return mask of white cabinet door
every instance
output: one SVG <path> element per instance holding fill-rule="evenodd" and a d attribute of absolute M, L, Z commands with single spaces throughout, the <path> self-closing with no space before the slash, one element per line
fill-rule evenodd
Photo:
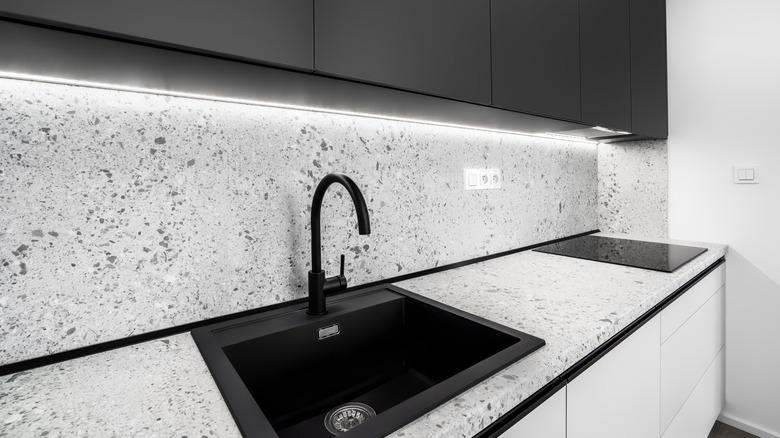
<path fill-rule="evenodd" d="M 626 438 L 659 438 L 660 374 L 660 319 L 657 315 L 580 375 L 573 379 L 567 387 L 567 406 L 568 438 Z"/>
<path fill-rule="evenodd" d="M 661 347 L 661 433 L 666 430 L 687 402 L 692 392 L 710 366 L 713 360 L 721 350 L 724 344 L 724 291 L 722 287 L 678 329 Z M 672 303 L 671 309 L 678 303 Z"/>
<path fill-rule="evenodd" d="M 724 401 L 724 352 L 723 348 L 713 361 L 685 403 L 664 433 L 662 438 L 685 438 L 706 437 L 721 411 Z"/>
<path fill-rule="evenodd" d="M 559 390 L 552 396 L 500 436 L 502 438 L 566 438 L 566 387 Z"/>

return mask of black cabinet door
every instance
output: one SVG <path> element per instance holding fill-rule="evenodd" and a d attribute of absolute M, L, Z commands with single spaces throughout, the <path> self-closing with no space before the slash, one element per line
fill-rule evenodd
<path fill-rule="evenodd" d="M 632 104 L 632 133 L 657 138 L 668 138 L 668 104 L 667 81 L 666 22 L 665 0 L 630 0 L 631 14 L 631 36 Z"/>
<path fill-rule="evenodd" d="M 489 0 L 316 0 L 315 5 L 315 70 L 326 74 L 466 101 L 486 104 L 490 104 L 490 21 Z"/>
<path fill-rule="evenodd" d="M 493 105 L 498 107 L 576 121 L 580 121 L 580 69 L 578 0 L 491 0 L 492 50 Z"/>
<path fill-rule="evenodd" d="M 620 131 L 632 132 L 631 99 L 631 56 L 629 18 L 629 0 L 580 0 L 581 89 L 582 107 L 582 123 L 604 127 Z"/>
<path fill-rule="evenodd" d="M 171 46 L 184 48 L 306 70 L 313 70 L 313 15 L 312 0 L 134 0 L 121 1 L 101 0 L 3 0 L 0 4 L 0 14 L 25 20 L 39 22 Z"/>

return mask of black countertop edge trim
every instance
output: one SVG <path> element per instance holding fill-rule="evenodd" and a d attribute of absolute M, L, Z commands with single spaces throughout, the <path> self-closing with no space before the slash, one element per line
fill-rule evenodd
<path fill-rule="evenodd" d="M 550 382 L 478 433 L 474 438 L 496 438 L 533 411 L 537 407 L 552 396 L 559 390 L 579 375 L 635 332 L 651 319 L 676 300 L 705 277 L 725 262 L 725 257 L 722 257 L 686 283 L 645 313 L 565 371 Z"/>
<path fill-rule="evenodd" d="M 267 306 L 167 328 L 61 352 L 45 356 L 29 359 L 0 366 L 0 376 L 7 375 L 107 351 L 191 331 L 196 328 L 256 314 L 295 304 L 307 303 L 307 298 L 296 299 Z M 593 230 L 566 237 L 560 238 L 515 249 L 437 267 L 399 276 L 350 287 L 338 293 L 344 293 L 388 283 L 393 283 L 449 270 L 521 252 L 546 245 L 599 232 L 601 230 Z"/>
<path fill-rule="evenodd" d="M 566 386 L 566 381 L 559 378 L 555 378 L 505 414 L 500 417 L 486 428 L 476 434 L 473 438 L 497 438 L 529 414 L 540 405 Z"/>

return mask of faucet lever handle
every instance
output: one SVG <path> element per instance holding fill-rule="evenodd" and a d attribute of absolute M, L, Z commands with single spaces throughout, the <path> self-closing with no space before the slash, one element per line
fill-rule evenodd
<path fill-rule="evenodd" d="M 340 275 L 329 277 L 324 279 L 323 290 L 325 292 L 337 291 L 347 289 L 347 280 L 344 275 L 345 271 L 345 256 L 343 253 L 340 258 Z"/>

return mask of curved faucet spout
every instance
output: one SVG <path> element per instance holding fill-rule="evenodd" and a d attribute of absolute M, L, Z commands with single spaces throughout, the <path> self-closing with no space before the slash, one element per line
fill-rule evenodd
<path fill-rule="evenodd" d="M 312 268 L 309 274 L 309 307 L 308 314 L 319 315 L 326 313 L 325 302 L 325 290 L 338 290 L 346 288 L 346 279 L 343 273 L 343 257 L 342 259 L 342 274 L 336 277 L 326 278 L 321 265 L 321 210 L 323 198 L 329 186 L 336 182 L 343 185 L 353 200 L 357 216 L 359 234 L 364 235 L 370 234 L 370 227 L 368 209 L 361 192 L 355 182 L 344 174 L 332 173 L 325 176 L 320 182 L 315 190 L 312 201 L 311 224 L 312 240 Z"/>

